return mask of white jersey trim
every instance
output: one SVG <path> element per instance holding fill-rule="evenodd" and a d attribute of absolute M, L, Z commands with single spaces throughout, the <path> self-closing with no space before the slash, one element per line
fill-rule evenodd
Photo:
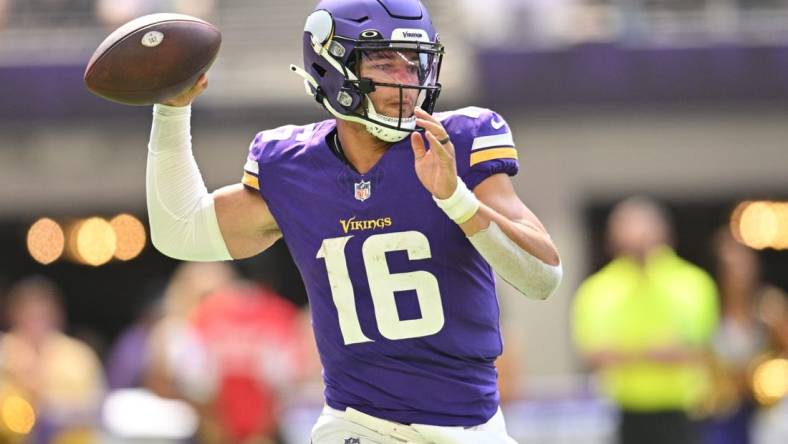
<path fill-rule="evenodd" d="M 257 161 L 254 159 L 249 158 L 246 163 L 244 167 L 244 170 L 250 173 L 252 173 L 256 175 L 259 175 L 259 167 Z"/>
<path fill-rule="evenodd" d="M 473 142 L 472 151 L 495 147 L 515 146 L 511 132 L 507 132 L 507 133 L 495 135 L 476 137 Z"/>

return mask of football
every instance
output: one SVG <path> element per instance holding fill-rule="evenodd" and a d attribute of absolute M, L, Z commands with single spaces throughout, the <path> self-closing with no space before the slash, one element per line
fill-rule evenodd
<path fill-rule="evenodd" d="M 125 24 L 109 35 L 98 47 L 91 58 L 84 73 L 85 86 L 93 93 L 108 100 L 129 105 L 148 105 L 161 102 L 182 92 L 195 83 L 199 76 L 208 70 L 218 54 L 221 44 L 221 33 L 214 25 L 194 17 L 178 14 L 161 13 L 140 17 Z"/>

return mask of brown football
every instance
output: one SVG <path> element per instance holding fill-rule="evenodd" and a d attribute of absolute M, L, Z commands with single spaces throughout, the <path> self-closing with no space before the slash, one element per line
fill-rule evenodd
<path fill-rule="evenodd" d="M 160 13 L 144 16 L 131 21 L 117 29 L 100 44 L 89 61 L 84 76 L 86 87 L 95 94 L 112 101 L 132 105 L 148 105 L 161 102 L 182 92 L 195 83 L 199 76 L 208 70 L 218 54 L 221 43 L 221 33 L 215 26 L 198 18 L 179 14 Z"/>

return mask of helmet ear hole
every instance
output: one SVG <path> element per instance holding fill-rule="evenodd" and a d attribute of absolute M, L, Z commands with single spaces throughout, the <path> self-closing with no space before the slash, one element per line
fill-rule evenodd
<path fill-rule="evenodd" d="M 326 69 L 314 62 L 311 66 L 315 71 L 321 78 L 325 77 L 326 73 L 327 73 Z"/>

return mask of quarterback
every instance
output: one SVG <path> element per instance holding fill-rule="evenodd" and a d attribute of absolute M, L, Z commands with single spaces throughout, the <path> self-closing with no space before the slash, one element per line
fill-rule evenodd
<path fill-rule="evenodd" d="M 304 67 L 290 66 L 304 80 L 308 93 L 331 114 L 331 119 L 306 125 L 290 125 L 258 133 L 252 141 L 240 183 L 208 193 L 191 152 L 190 104 L 208 85 L 204 75 L 189 91 L 154 106 L 147 171 L 147 199 L 153 243 L 163 254 L 184 260 L 207 261 L 238 259 L 256 255 L 283 237 L 296 263 L 307 288 L 325 384 L 325 407 L 312 432 L 313 444 L 382 443 L 511 443 L 499 405 L 495 361 L 502 351 L 494 273 L 531 299 L 546 299 L 557 289 L 562 273 L 559 255 L 546 229 L 515 193 L 509 177 L 518 171 L 517 153 L 510 128 L 499 114 L 476 106 L 438 114 L 433 112 L 441 87 L 438 81 L 444 51 L 426 9 L 418 0 L 322 0 L 307 18 L 304 33 Z"/>

